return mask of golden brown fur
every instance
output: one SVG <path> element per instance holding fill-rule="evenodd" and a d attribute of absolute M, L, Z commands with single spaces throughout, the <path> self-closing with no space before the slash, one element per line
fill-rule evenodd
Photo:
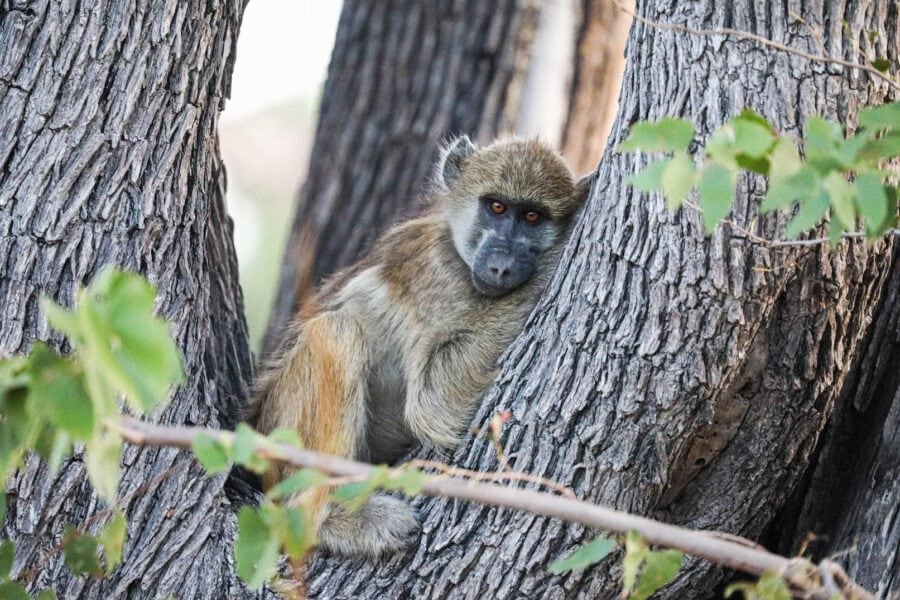
<path fill-rule="evenodd" d="M 557 154 L 538 142 L 514 140 L 477 149 L 464 137 L 445 150 L 430 208 L 423 215 L 395 226 L 377 242 L 368 256 L 327 282 L 316 298 L 317 314 L 295 325 L 278 358 L 259 382 L 255 422 L 263 433 L 282 426 L 297 430 L 308 448 L 378 462 L 393 462 L 417 442 L 450 449 L 457 444 L 482 394 L 496 374 L 498 357 L 519 331 L 551 273 L 572 216 L 587 194 L 586 184 L 575 184 L 569 171 Z M 537 256 L 536 272 L 525 283 L 499 296 L 486 296 L 474 287 L 472 271 L 478 248 L 491 233 L 482 206 L 485 196 L 493 194 L 539 208 L 547 217 L 540 228 L 523 228 L 529 251 Z M 396 497 L 374 496 L 356 514 L 326 503 L 324 494 L 303 498 L 318 517 L 321 544 L 340 554 L 377 556 L 406 545 L 418 529 L 412 509 Z"/>

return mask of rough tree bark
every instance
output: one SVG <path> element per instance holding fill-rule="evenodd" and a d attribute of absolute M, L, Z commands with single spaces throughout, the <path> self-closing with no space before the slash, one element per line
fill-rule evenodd
<path fill-rule="evenodd" d="M 154 419 L 160 422 L 228 426 L 244 397 L 251 365 L 229 220 L 224 209 L 225 174 L 218 154 L 217 120 L 227 94 L 244 0 L 213 0 L 202 3 L 162 0 L 138 4 L 124 0 L 77 2 L 40 1 L 4 2 L 0 10 L 0 353 L 26 353 L 34 339 L 48 339 L 62 346 L 37 308 L 41 294 L 71 305 L 76 287 L 87 282 L 105 265 L 116 265 L 145 274 L 159 289 L 158 312 L 172 322 L 172 332 L 184 354 L 187 383 Z M 233 511 L 224 493 L 224 476 L 207 477 L 187 452 L 128 448 L 123 457 L 120 499 L 130 521 L 123 565 L 106 579 L 76 577 L 63 565 L 58 546 L 63 525 L 102 527 L 104 507 L 91 492 L 80 457 L 75 455 L 53 476 L 33 457 L 9 484 L 9 514 L 2 533 L 16 542 L 15 577 L 34 591 L 51 586 L 61 598 L 247 598 L 271 595 L 249 593 L 233 573 L 231 547 L 235 531 Z"/>
<path fill-rule="evenodd" d="M 851 577 L 865 584 L 882 599 L 900 596 L 900 521 L 897 517 L 900 506 L 900 245 L 895 245 L 892 270 L 884 284 L 881 302 L 857 359 L 847 379 L 806 485 L 802 486 L 791 508 L 775 526 L 782 553 L 796 552 L 800 543 L 807 543 L 813 556 L 824 557 L 845 553 L 843 559 Z M 816 532 L 816 539 L 806 537 L 807 532 Z"/>
<path fill-rule="evenodd" d="M 523 0 L 441 2 L 347 0 L 344 4 L 323 98 L 308 177 L 302 189 L 264 347 L 264 354 L 273 349 L 286 323 L 295 313 L 312 285 L 353 261 L 391 222 L 418 209 L 441 139 L 464 132 L 483 142 L 512 133 L 567 139 L 566 154 L 594 167 L 606 136 L 604 106 L 614 107 L 618 85 L 596 86 L 605 77 L 618 83 L 624 40 L 618 32 L 625 17 L 597 7 L 597 1 Z M 559 60 L 532 61 L 534 54 L 551 54 Z"/>
<path fill-rule="evenodd" d="M 890 269 L 892 240 L 873 244 L 849 241 L 838 248 L 770 248 L 755 244 L 727 225 L 706 239 L 695 211 L 667 212 L 660 198 L 639 194 L 622 183 L 644 160 L 613 151 L 633 121 L 680 114 L 695 122 L 701 138 L 745 106 L 752 106 L 789 135 L 799 136 L 802 123 L 814 112 L 852 123 L 859 106 L 884 101 L 888 87 L 857 72 L 772 51 L 748 40 L 662 31 L 637 23 L 630 33 L 619 111 L 594 191 L 555 276 L 521 338 L 505 353 L 503 370 L 475 418 L 474 427 L 483 427 L 498 409 L 511 409 L 514 418 L 504 428 L 503 443 L 513 468 L 563 482 L 585 499 L 691 526 L 723 530 L 759 539 L 801 482 L 852 365 L 863 356 L 863 342 Z M 618 593 L 615 560 L 575 573 L 551 576 L 545 566 L 593 533 L 535 516 L 439 500 L 418 500 L 425 528 L 418 547 L 377 566 L 318 555 L 310 568 L 310 590 L 319 597 L 440 598 L 615 597 Z M 740 0 L 727 6 L 708 0 L 687 3 L 649 0 L 638 7 L 643 17 L 701 28 L 734 27 L 803 49 L 859 60 L 856 48 L 897 61 L 900 38 L 896 5 L 885 0 L 771 3 L 760 0 Z M 733 219 L 769 239 L 780 236 L 785 216 L 758 217 L 757 207 L 764 183 L 756 178 L 741 179 Z M 709 596 L 725 575 L 718 567 L 690 559 L 664 596 L 699 598 Z M 492 444 L 473 433 L 451 459 L 463 467 L 486 470 L 499 468 Z M 886 440 L 883 461 L 896 466 L 895 448 Z M 876 586 L 860 568 L 861 584 Z"/>

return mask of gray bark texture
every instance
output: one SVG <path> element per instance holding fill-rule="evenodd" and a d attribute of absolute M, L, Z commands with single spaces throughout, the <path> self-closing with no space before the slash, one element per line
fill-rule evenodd
<path fill-rule="evenodd" d="M 640 194 L 623 182 L 647 160 L 614 150 L 634 121 L 681 115 L 696 123 L 699 140 L 748 105 L 789 135 L 800 138 L 802 125 L 813 112 L 852 124 L 859 107 L 888 100 L 888 87 L 863 73 L 778 52 L 750 40 L 664 31 L 636 22 L 630 33 L 619 110 L 592 195 L 551 283 L 523 333 L 504 355 L 503 369 L 473 421 L 473 432 L 452 457 L 439 457 L 469 469 L 498 470 L 494 446 L 478 433 L 498 410 L 510 410 L 514 418 L 503 427 L 502 443 L 513 468 L 569 485 L 583 499 L 693 527 L 725 531 L 757 539 L 767 534 L 791 501 L 801 498 L 812 458 L 820 455 L 824 469 L 832 469 L 819 445 L 839 398 L 854 402 L 853 386 L 865 386 L 866 365 L 881 364 L 880 347 L 896 352 L 896 329 L 878 299 L 900 283 L 891 272 L 894 241 L 848 242 L 831 251 L 827 246 L 771 248 L 754 243 L 732 226 L 722 225 L 708 238 L 694 209 L 669 213 L 660 197 Z M 614 598 L 619 594 L 618 556 L 583 571 L 552 576 L 546 566 L 597 533 L 537 516 L 437 499 L 418 499 L 425 526 L 418 547 L 378 565 L 317 555 L 310 567 L 310 593 L 320 598 Z M 701 29 L 736 28 L 805 50 L 857 61 L 870 54 L 898 60 L 900 39 L 897 2 L 878 0 L 773 3 L 761 0 L 675 2 L 648 0 L 637 7 L 642 17 Z M 886 489 L 896 471 L 896 406 L 880 407 L 886 438 L 868 442 L 874 470 L 887 482 L 863 488 L 834 523 L 844 539 L 878 528 L 858 518 L 868 510 L 896 521 L 897 491 Z M 770 239 L 780 238 L 787 216 L 758 216 L 758 202 L 766 187 L 758 177 L 742 177 L 732 218 L 738 225 Z M 660 597 L 702 598 L 711 596 L 727 574 L 711 564 L 688 558 L 677 579 Z M 872 558 L 889 570 L 897 555 L 882 531 L 860 556 L 839 558 L 855 568 L 861 584 L 890 593 L 898 583 L 864 566 Z M 897 387 L 889 366 L 883 380 Z M 339 163 L 329 167 L 352 170 L 355 165 Z M 416 455 L 435 458 L 426 448 Z"/>
<path fill-rule="evenodd" d="M 807 543 L 809 552 L 818 558 L 847 552 L 843 557 L 848 573 L 882 598 L 900 598 L 900 415 L 900 246 L 895 245 L 892 271 L 884 285 L 880 305 L 855 363 L 845 384 L 806 485 L 802 486 L 791 508 L 775 526 L 781 531 L 778 538 L 783 553 L 797 552 L 799 543 Z M 806 532 L 815 532 L 819 536 L 814 539 L 807 538 Z"/>
<path fill-rule="evenodd" d="M 251 367 L 230 222 L 224 207 L 225 172 L 219 157 L 216 127 L 228 90 L 244 0 L 213 0 L 201 3 L 170 0 L 136 3 L 123 0 L 13 2 L 0 5 L 0 353 L 25 353 L 37 338 L 64 346 L 37 309 L 41 294 L 70 306 L 77 286 L 87 283 L 104 265 L 115 265 L 144 274 L 159 288 L 158 313 L 167 318 L 184 357 L 188 381 L 154 421 L 228 427 L 245 395 Z M 78 454 L 53 475 L 33 457 L 8 485 L 9 512 L 2 534 L 16 543 L 14 577 L 34 591 L 51 586 L 64 599 L 176 597 L 183 598 L 248 598 L 265 596 L 247 591 L 233 572 L 231 548 L 235 532 L 234 512 L 225 494 L 225 476 L 207 477 L 188 452 L 130 447 L 123 456 L 120 501 L 130 521 L 122 566 L 104 580 L 73 576 L 62 561 L 58 543 L 65 524 L 97 529 L 105 524 L 104 505 L 93 496 Z"/>

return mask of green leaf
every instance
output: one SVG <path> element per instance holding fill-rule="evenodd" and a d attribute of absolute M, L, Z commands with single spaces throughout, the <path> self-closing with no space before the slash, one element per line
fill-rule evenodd
<path fill-rule="evenodd" d="M 27 357 L 19 356 L 15 356 L 2 359 L 0 359 L 0 392 L 4 392 L 11 389 L 27 387 L 30 382 L 30 378 L 28 374 L 29 360 Z M 2 393 L 0 393 L 0 399 L 2 399 Z"/>
<path fill-rule="evenodd" d="M 267 492 L 266 497 L 272 500 L 279 500 L 283 498 L 288 497 L 296 493 L 321 484 L 328 480 L 328 477 L 320 471 L 313 469 L 305 468 L 293 473 L 271 488 Z"/>
<path fill-rule="evenodd" d="M 629 177 L 626 182 L 642 192 L 651 192 L 661 188 L 662 175 L 669 163 L 671 159 L 665 159 L 651 162 L 642 170 L 638 173 Z"/>
<path fill-rule="evenodd" d="M 736 166 L 749 171 L 763 175 L 767 175 L 771 168 L 771 163 L 768 157 L 765 156 L 758 158 L 751 157 L 745 154 L 738 154 L 735 158 L 735 162 Z"/>
<path fill-rule="evenodd" d="M 4 580 L 9 579 L 14 561 L 15 548 L 14 543 L 8 540 L 2 540 L 0 543 L 0 580 Z"/>
<path fill-rule="evenodd" d="M 674 550 L 664 550 L 662 551 L 648 551 L 645 556 L 644 565 L 637 585 L 633 593 L 629 600 L 645 600 L 658 590 L 673 580 L 677 574 L 682 564 L 683 554 Z"/>
<path fill-rule="evenodd" d="M 97 539 L 92 536 L 84 534 L 67 525 L 64 531 L 62 546 L 65 562 L 72 571 L 79 575 L 89 574 L 96 576 L 103 575 L 98 555 L 98 546 Z"/>
<path fill-rule="evenodd" d="M 46 297 L 41 297 L 39 303 L 40 309 L 47 317 L 49 323 L 57 330 L 65 334 L 69 337 L 73 344 L 80 345 L 80 337 L 81 333 L 75 313 L 63 307 Z"/>
<path fill-rule="evenodd" d="M 900 194 L 898 194 L 898 188 L 891 185 L 885 185 L 884 190 L 887 197 L 888 208 L 887 211 L 889 217 L 884 227 L 896 227 L 898 221 L 897 216 L 898 202 L 898 198 L 900 198 Z"/>
<path fill-rule="evenodd" d="M 738 151 L 752 158 L 759 158 L 764 156 L 770 149 L 775 141 L 775 137 L 767 123 L 759 117 L 753 113 L 754 117 L 746 116 L 742 112 L 741 116 L 731 122 L 734 133 L 734 144 Z"/>
<path fill-rule="evenodd" d="M 900 131 L 893 131 L 883 135 L 876 139 L 870 139 L 860 151 L 859 156 L 859 160 L 878 161 L 895 157 L 900 156 Z"/>
<path fill-rule="evenodd" d="M 140 276 L 106 268 L 88 288 L 79 291 L 75 311 L 68 311 L 43 298 L 41 305 L 53 326 L 65 333 L 76 347 L 86 368 L 94 411 L 101 419 L 116 410 L 114 392 L 122 392 L 135 411 L 151 410 L 166 396 L 171 385 L 184 381 L 180 354 L 169 333 L 168 324 L 153 315 L 154 289 Z"/>
<path fill-rule="evenodd" d="M 892 64 L 890 60 L 882 57 L 878 57 L 870 61 L 872 66 L 883 73 L 885 73 L 891 68 Z"/>
<path fill-rule="evenodd" d="M 229 450 L 222 442 L 210 435 L 205 433 L 200 433 L 194 440 L 192 444 L 192 450 L 198 461 L 208 473 L 215 473 L 222 472 L 228 469 L 231 464 L 231 459 L 229 455 Z"/>
<path fill-rule="evenodd" d="M 887 194 L 879 176 L 873 173 L 859 174 L 853 184 L 855 191 L 854 195 L 859 211 L 865 219 L 867 232 L 871 236 L 880 236 L 888 226 L 889 218 L 893 216 L 889 211 L 889 204 Z"/>
<path fill-rule="evenodd" d="M 235 430 L 232 448 L 233 458 L 237 464 L 244 464 L 248 462 L 253 454 L 256 441 L 256 432 L 248 425 L 244 423 L 239 423 Z"/>
<path fill-rule="evenodd" d="M 834 172 L 825 177 L 824 188 L 826 192 L 830 197 L 831 204 L 835 215 L 845 230 L 851 230 L 855 228 L 856 216 L 856 211 L 854 201 L 854 189 L 842 174 Z"/>
<path fill-rule="evenodd" d="M 51 473 L 56 474 L 64 458 L 69 455 L 72 449 L 72 438 L 63 430 L 46 423 L 31 448 L 46 461 Z"/>
<path fill-rule="evenodd" d="M 349 483 L 338 486 L 332 493 L 332 497 L 339 502 L 345 503 L 351 512 L 357 510 L 374 491 L 376 489 L 366 481 Z"/>
<path fill-rule="evenodd" d="M 625 547 L 625 555 L 622 562 L 623 576 L 623 589 L 625 593 L 629 593 L 634 587 L 637 580 L 637 576 L 645 555 L 648 550 L 646 544 L 638 533 L 634 531 L 630 531 L 626 534 Z"/>
<path fill-rule="evenodd" d="M 72 453 L 72 439 L 65 431 L 56 429 L 48 452 L 43 456 L 47 463 L 51 473 L 56 474 L 63 460 Z M 48 430 L 53 429 L 48 426 Z"/>
<path fill-rule="evenodd" d="M 869 135 L 864 132 L 844 140 L 838 144 L 836 154 L 837 158 L 845 169 L 851 169 L 855 167 L 862 150 L 866 147 L 869 142 Z"/>
<path fill-rule="evenodd" d="M 764 572 L 759 580 L 757 586 L 761 598 L 765 600 L 791 600 L 792 596 L 790 592 L 789 588 L 784 579 L 774 572 Z"/>
<path fill-rule="evenodd" d="M 843 234 L 846 229 L 842 225 L 839 220 L 835 218 L 828 225 L 827 230 L 829 246 L 832 249 L 836 248 L 843 238 Z"/>
<path fill-rule="evenodd" d="M 787 585 L 783 579 L 775 573 L 769 571 L 762 574 L 757 582 L 753 583 L 744 581 L 733 583 L 727 586 L 724 592 L 724 597 L 729 598 L 737 591 L 741 592 L 746 600 L 791 600 L 792 596 Z"/>
<path fill-rule="evenodd" d="M 566 558 L 556 561 L 549 566 L 549 572 L 556 574 L 576 569 L 582 569 L 603 560 L 616 547 L 616 543 L 614 539 L 607 537 L 599 537 L 583 545 Z"/>
<path fill-rule="evenodd" d="M 18 388 L 5 391 L 0 397 L 2 401 L 2 419 L 0 419 L 0 475 L 4 481 L 18 465 L 23 455 L 24 448 L 32 447 L 46 421 L 41 417 L 34 416 L 29 412 L 28 391 Z"/>
<path fill-rule="evenodd" d="M 283 544 L 285 553 L 295 560 L 303 557 L 316 542 L 315 529 L 309 526 L 305 515 L 301 509 L 294 507 L 290 507 L 285 510 L 285 525 L 283 529 Z"/>
<path fill-rule="evenodd" d="M 807 121 L 805 129 L 805 141 L 807 145 L 807 152 L 814 151 L 818 151 L 825 147 L 832 147 L 843 140 L 843 134 L 840 126 L 817 115 L 813 115 Z"/>
<path fill-rule="evenodd" d="M 251 427 L 244 423 L 239 423 L 235 430 L 232 452 L 233 459 L 236 464 L 245 466 L 250 470 L 257 473 L 264 473 L 269 467 L 269 461 L 259 456 L 255 449 L 258 437 L 258 435 Z"/>
<path fill-rule="evenodd" d="M 667 199 L 667 206 L 671 211 L 679 208 L 694 185 L 696 178 L 696 168 L 692 159 L 685 153 L 677 153 L 669 160 L 661 178 L 661 186 Z"/>
<path fill-rule="evenodd" d="M 91 437 L 96 426 L 93 406 L 84 384 L 83 376 L 72 361 L 64 359 L 49 350 L 45 345 L 38 343 L 32 349 L 30 364 L 31 386 L 30 398 L 49 419 L 53 423 L 78 440 L 84 440 Z"/>
<path fill-rule="evenodd" d="M 268 440 L 275 443 L 288 445 L 300 449 L 304 448 L 298 433 L 294 430 L 285 428 L 277 428 L 268 435 Z"/>
<path fill-rule="evenodd" d="M 821 180 L 819 173 L 810 167 L 804 166 L 799 170 L 783 179 L 777 181 L 773 181 L 760 208 L 760 213 L 767 213 L 777 209 L 787 207 L 794 201 L 809 197 L 818 187 Z"/>
<path fill-rule="evenodd" d="M 50 588 L 46 588 L 39 593 L 34 600 L 57 600 L 57 595 L 55 591 Z"/>
<path fill-rule="evenodd" d="M 414 468 L 406 468 L 398 475 L 390 479 L 386 484 L 387 489 L 396 490 L 401 490 L 405 494 L 409 496 L 413 496 L 420 493 L 426 482 L 429 477 L 422 470 Z"/>
<path fill-rule="evenodd" d="M 99 534 L 97 538 L 99 542 L 103 547 L 106 560 L 106 573 L 109 574 L 122 562 L 122 554 L 126 536 L 127 526 L 127 522 L 124 514 L 120 511 L 116 511 L 114 516 Z"/>
<path fill-rule="evenodd" d="M 708 164 L 702 171 L 698 188 L 700 203 L 705 230 L 708 234 L 713 232 L 718 224 L 727 216 L 730 211 L 735 192 L 736 182 L 734 173 L 727 168 L 717 164 Z"/>
<path fill-rule="evenodd" d="M 235 564 L 238 575 L 252 590 L 260 590 L 263 585 L 274 573 L 277 565 L 279 553 L 278 538 L 258 511 L 245 505 L 240 510 L 238 516 L 238 534 L 234 547 Z"/>
<path fill-rule="evenodd" d="M 628 138 L 620 144 L 619 149 L 624 151 L 663 152 L 685 150 L 693 139 L 694 132 L 692 123 L 684 119 L 676 118 L 664 118 L 654 123 L 648 122 L 638 122 L 632 127 Z"/>
<path fill-rule="evenodd" d="M 799 211 L 787 225 L 785 231 L 785 235 L 790 238 L 794 238 L 798 235 L 811 229 L 820 223 L 828 210 L 830 203 L 829 195 L 822 188 L 809 197 L 801 206 Z"/>
<path fill-rule="evenodd" d="M 729 123 L 712 132 L 707 141 L 704 149 L 707 157 L 712 161 L 727 167 L 737 167 L 736 158 L 738 151 L 734 144 L 734 132 Z"/>
<path fill-rule="evenodd" d="M 342 485 L 336 488 L 332 494 L 335 500 L 344 503 L 349 511 L 355 511 L 368 499 L 377 488 L 384 486 L 388 478 L 388 468 L 382 464 L 374 468 L 372 472 L 366 480 L 359 482 L 354 482 Z"/>
<path fill-rule="evenodd" d="M 119 472 L 119 460 L 121 455 L 122 441 L 118 436 L 111 433 L 97 435 L 86 443 L 85 452 L 85 466 L 91 483 L 96 493 L 102 498 L 111 503 L 115 501 L 117 491 Z"/>
<path fill-rule="evenodd" d="M 815 114 L 806 122 L 804 145 L 808 164 L 824 175 L 833 170 L 842 170 L 844 166 L 843 161 L 838 158 L 838 145 L 843 142 L 843 134 L 839 125 L 825 120 Z"/>
<path fill-rule="evenodd" d="M 144 279 L 136 275 L 105 268 L 84 295 L 91 299 L 83 309 L 91 315 L 93 324 L 104 323 L 108 328 L 106 341 L 110 347 L 117 374 L 117 389 L 123 392 L 135 410 L 150 411 L 167 396 L 170 385 L 184 381 L 180 352 L 171 337 L 168 324 L 163 320 L 154 316 L 154 305 L 155 289 Z"/>
<path fill-rule="evenodd" d="M 858 116 L 860 125 L 867 128 L 878 130 L 896 128 L 900 129 L 900 101 L 867 108 L 860 111 Z"/>
<path fill-rule="evenodd" d="M 30 597 L 23 586 L 15 582 L 10 581 L 0 584 L 0 597 L 4 600 L 30 600 Z"/>
<path fill-rule="evenodd" d="M 749 107 L 745 107 L 735 119 L 742 121 L 756 124 L 762 127 L 771 133 L 775 133 L 770 123 L 762 116 L 753 109 Z"/>
<path fill-rule="evenodd" d="M 803 165 L 796 144 L 788 138 L 780 137 L 775 143 L 770 154 L 770 163 L 769 178 L 772 185 L 783 180 L 799 171 Z M 810 172 L 815 173 L 811 169 Z"/>

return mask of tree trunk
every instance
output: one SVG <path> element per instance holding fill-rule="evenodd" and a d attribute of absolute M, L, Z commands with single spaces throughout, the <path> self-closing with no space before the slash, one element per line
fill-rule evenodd
<path fill-rule="evenodd" d="M 145 274 L 159 289 L 158 312 L 172 322 L 172 331 L 184 355 L 187 383 L 153 419 L 160 422 L 229 426 L 245 396 L 251 365 L 229 220 L 224 209 L 225 174 L 218 154 L 217 118 L 227 95 L 244 0 L 213 0 L 201 3 L 160 0 L 139 5 L 123 0 L 14 2 L 0 6 L 0 335 L 0 352 L 26 353 L 34 339 L 48 339 L 58 347 L 63 345 L 37 307 L 41 294 L 71 305 L 76 287 L 87 282 L 105 265 L 116 265 Z M 236 523 L 224 491 L 224 476 L 208 477 L 186 451 L 131 448 L 124 452 L 119 498 L 130 522 L 123 563 L 109 578 L 95 579 L 73 576 L 63 563 L 58 545 L 64 525 L 86 526 L 94 530 L 104 524 L 104 505 L 91 493 L 79 454 L 69 459 L 54 476 L 33 456 L 9 484 L 9 514 L 2 534 L 16 542 L 14 576 L 34 591 L 51 586 L 61 598 L 246 598 L 272 595 L 251 593 L 235 578 L 231 555 Z"/>
<path fill-rule="evenodd" d="M 843 389 L 807 483 L 800 491 L 792 507 L 777 525 L 782 553 L 795 553 L 802 542 L 808 544 L 808 552 L 820 558 L 841 554 L 849 575 L 882 598 L 900 597 L 900 520 L 896 517 L 900 502 L 900 246 L 895 246 L 892 271 L 883 287 L 883 295 L 875 318 Z M 817 534 L 814 538 L 807 537 L 808 531 Z"/>
<path fill-rule="evenodd" d="M 475 417 L 474 426 L 482 429 L 497 410 L 511 409 L 514 418 L 504 426 L 502 442 L 513 468 L 568 484 L 581 498 L 690 526 L 722 530 L 758 539 L 801 481 L 853 362 L 858 360 L 891 262 L 892 240 L 871 245 L 851 240 L 836 248 L 767 248 L 724 225 L 707 239 L 695 211 L 668 212 L 661 198 L 642 195 L 623 183 L 645 161 L 614 151 L 633 121 L 675 115 L 694 120 L 701 138 L 749 104 L 782 131 L 799 138 L 801 125 L 813 112 L 852 123 L 859 106 L 883 102 L 888 87 L 860 73 L 764 48 L 751 40 L 663 31 L 636 23 L 630 34 L 620 108 L 594 191 L 553 280 L 523 334 L 504 355 L 504 369 Z M 310 569 L 310 591 L 321 597 L 438 598 L 617 597 L 618 569 L 612 559 L 583 571 L 552 576 L 546 566 L 595 533 L 544 518 L 443 500 L 419 499 L 425 527 L 418 547 L 383 564 L 364 564 L 318 555 Z M 727 10 L 712 0 L 684 3 L 649 0 L 638 7 L 642 17 L 707 29 L 733 27 L 811 51 L 862 61 L 855 48 L 897 61 L 900 36 L 896 11 L 884 0 L 775 3 L 747 0 L 731 3 Z M 756 177 L 743 177 L 732 217 L 739 224 L 773 240 L 783 231 L 785 216 L 758 217 L 757 205 L 764 183 Z M 708 597 L 723 578 L 723 570 L 691 558 L 664 597 Z M 498 469 L 494 446 L 474 433 L 458 449 L 452 461 L 467 469 Z"/>
<path fill-rule="evenodd" d="M 614 105 L 618 78 L 616 55 L 622 56 L 624 37 L 611 36 L 604 42 L 598 41 L 607 25 L 619 27 L 623 18 L 597 9 L 592 2 L 577 3 L 566 0 L 505 0 L 487 3 L 477 1 L 347 0 L 344 4 L 325 89 L 308 176 L 302 189 L 263 353 L 271 351 L 312 286 L 354 260 L 390 223 L 417 210 L 441 140 L 463 132 L 485 142 L 505 134 L 538 135 L 555 140 L 571 133 L 572 115 L 578 115 L 585 132 L 566 147 L 567 156 L 580 158 L 589 152 L 588 164 L 595 165 L 606 135 L 602 122 L 603 107 L 590 108 L 590 102 Z M 589 85 L 609 69 L 613 83 L 603 94 Z M 598 45 L 607 47 L 600 61 L 581 58 Z"/>
<path fill-rule="evenodd" d="M 624 49 L 631 21 L 630 15 L 620 8 L 620 4 L 611 0 L 580 0 L 580 27 L 574 60 L 570 105 L 560 144 L 561 151 L 576 172 L 583 173 L 594 169 L 600 159 L 616 114 L 618 96 L 625 64 Z M 634 0 L 621 0 L 621 6 L 633 10 Z"/>

